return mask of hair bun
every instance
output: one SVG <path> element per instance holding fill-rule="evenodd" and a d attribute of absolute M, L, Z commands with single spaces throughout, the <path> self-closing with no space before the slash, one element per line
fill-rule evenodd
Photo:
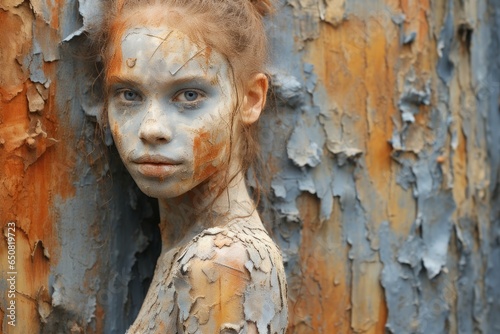
<path fill-rule="evenodd" d="M 259 14 L 264 17 L 268 14 L 272 13 L 274 11 L 274 7 L 272 3 L 272 0 L 250 0 L 250 2 L 254 7 Z"/>

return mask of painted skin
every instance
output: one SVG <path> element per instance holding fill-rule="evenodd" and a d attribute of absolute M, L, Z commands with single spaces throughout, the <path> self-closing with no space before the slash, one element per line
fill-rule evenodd
<path fill-rule="evenodd" d="M 139 21 L 119 34 L 107 71 L 108 105 L 108 116 L 114 139 L 123 162 L 140 188 L 148 195 L 158 198 L 161 218 L 162 250 L 150 288 L 137 318 L 127 333 L 285 333 L 287 321 L 286 281 L 280 252 L 267 234 L 248 194 L 243 175 L 239 170 L 237 146 L 229 143 L 240 141 L 232 116 L 236 103 L 234 87 L 229 64 L 219 53 L 193 41 L 182 32 L 164 25 L 148 26 Z M 259 74 L 243 97 L 241 121 L 250 123 L 256 120 L 265 102 L 267 83 L 265 76 Z"/>
<path fill-rule="evenodd" d="M 182 32 L 168 28 L 139 27 L 127 30 L 122 41 L 121 50 L 112 57 L 111 64 L 121 63 L 121 66 L 109 66 L 113 69 L 108 74 L 108 109 L 109 121 L 118 150 L 126 167 L 142 191 L 150 196 L 158 198 L 172 198 L 191 190 L 218 171 L 223 172 L 229 156 L 230 128 L 228 124 L 234 108 L 233 87 L 229 74 L 229 65 L 218 53 L 192 43 Z"/>

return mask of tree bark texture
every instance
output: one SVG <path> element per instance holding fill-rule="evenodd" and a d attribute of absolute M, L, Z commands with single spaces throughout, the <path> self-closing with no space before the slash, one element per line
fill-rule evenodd
<path fill-rule="evenodd" d="M 495 0 L 281 0 L 275 15 L 267 22 L 272 50 L 270 71 L 272 88 L 267 110 L 260 123 L 263 160 L 269 170 L 262 182 L 270 190 L 261 202 L 263 218 L 283 253 L 289 288 L 289 333 L 498 333 L 500 329 L 500 110 L 500 3 Z M 93 59 L 86 56 L 86 31 L 101 16 L 97 0 L 1 0 L 0 7 L 0 217 L 4 236 L 0 244 L 0 327 L 3 333 L 124 333 L 136 316 L 149 286 L 160 246 L 156 205 L 137 190 L 114 151 L 109 134 L 99 130 L 99 89 L 90 78 L 96 70 Z M 15 283 L 16 327 L 9 325 L 8 272 L 17 272 Z M 8 226 L 15 222 L 16 270 L 8 267 Z"/>

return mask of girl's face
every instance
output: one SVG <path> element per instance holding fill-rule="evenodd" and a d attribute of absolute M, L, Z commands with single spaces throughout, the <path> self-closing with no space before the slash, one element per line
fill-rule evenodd
<path fill-rule="evenodd" d="M 203 182 L 225 173 L 230 153 L 231 127 L 235 105 L 234 90 L 229 64 L 222 55 L 204 45 L 195 43 L 186 34 L 165 25 L 161 26 L 135 25 L 114 38 L 115 45 L 111 45 L 112 54 L 107 68 L 108 114 L 109 122 L 116 146 L 126 167 L 142 191 L 150 196 L 158 198 L 171 198 L 184 194 Z"/>

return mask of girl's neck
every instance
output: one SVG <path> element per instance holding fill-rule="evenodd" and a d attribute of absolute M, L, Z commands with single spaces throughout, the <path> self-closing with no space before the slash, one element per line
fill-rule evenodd
<path fill-rule="evenodd" d="M 223 225 L 229 222 L 234 217 L 258 217 L 254 204 L 247 190 L 244 178 L 243 173 L 239 172 L 229 183 L 223 191 L 219 191 L 220 187 L 214 186 L 214 181 L 202 183 L 190 191 L 176 198 L 164 199 L 159 199 L 160 219 L 160 228 L 162 239 L 162 251 L 165 252 L 176 246 L 189 240 L 204 229 Z"/>

